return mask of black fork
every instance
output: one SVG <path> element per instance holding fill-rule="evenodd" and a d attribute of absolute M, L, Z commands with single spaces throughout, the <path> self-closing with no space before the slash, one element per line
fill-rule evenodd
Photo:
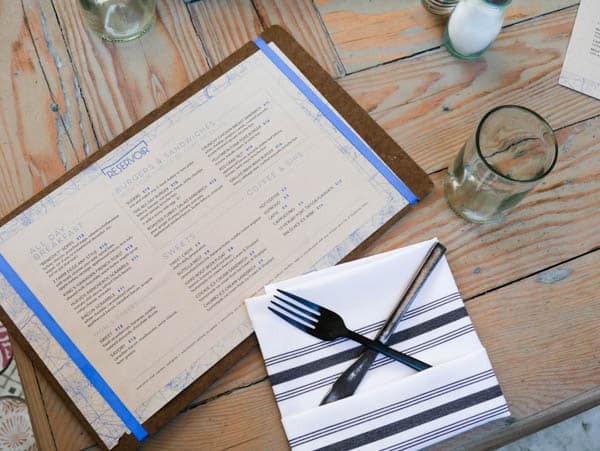
<path fill-rule="evenodd" d="M 294 303 L 277 295 L 273 296 L 282 303 L 270 301 L 277 309 L 268 306 L 271 311 L 284 320 L 295 327 L 311 335 L 321 339 L 330 341 L 342 337 L 348 338 L 404 364 L 418 371 L 424 370 L 432 366 L 406 354 L 395 350 L 378 341 L 372 340 L 351 330 L 346 327 L 342 318 L 336 313 L 292 293 L 278 289 L 277 291 L 298 303 Z"/>

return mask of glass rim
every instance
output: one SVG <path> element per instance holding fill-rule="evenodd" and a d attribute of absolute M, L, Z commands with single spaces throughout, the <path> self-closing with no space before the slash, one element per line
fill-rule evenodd
<path fill-rule="evenodd" d="M 480 121 L 476 130 L 475 141 L 475 146 L 479 157 L 484 163 L 488 169 L 498 176 L 508 181 L 520 183 L 529 183 L 539 181 L 551 172 L 557 162 L 558 156 L 558 146 L 556 136 L 553 129 L 545 119 L 539 114 L 529 108 L 518 105 L 510 104 L 495 107 L 486 113 Z M 548 168 L 540 175 L 530 179 L 515 179 L 507 175 L 501 173 L 490 164 L 483 155 L 480 146 L 479 140 L 482 127 L 488 117 L 494 113 L 502 109 L 519 109 L 531 114 L 541 121 L 544 126 L 550 131 L 553 143 L 554 150 L 554 154 L 552 162 Z"/>

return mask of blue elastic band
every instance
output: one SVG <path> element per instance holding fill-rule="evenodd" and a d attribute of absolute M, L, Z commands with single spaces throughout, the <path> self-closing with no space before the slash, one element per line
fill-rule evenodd
<path fill-rule="evenodd" d="M 135 436 L 139 442 L 148 437 L 148 433 L 82 353 L 14 270 L 0 253 L 0 272 L 34 313 L 50 333 L 62 347 L 71 359 L 119 417 Z"/>
<path fill-rule="evenodd" d="M 410 204 L 416 203 L 419 199 L 404 183 L 361 139 L 325 102 L 318 97 L 315 93 L 269 46 L 262 38 L 258 37 L 254 42 L 262 51 L 280 70 L 306 97 L 338 130 L 384 177 Z"/>

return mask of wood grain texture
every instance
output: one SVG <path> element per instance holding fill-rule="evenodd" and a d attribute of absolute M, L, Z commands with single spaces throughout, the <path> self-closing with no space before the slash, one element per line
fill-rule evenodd
<path fill-rule="evenodd" d="M 374 245 L 369 249 L 368 254 L 374 254 L 437 236 L 448 248 L 448 258 L 463 297 L 470 298 L 591 250 L 600 247 L 600 180 L 597 176 L 600 170 L 600 141 L 598 137 L 600 121 L 598 117 L 561 130 L 556 134 L 559 145 L 559 158 L 554 169 L 507 217 L 504 223 L 497 225 L 479 225 L 467 223 L 456 216 L 446 205 L 441 184 L 445 174 L 441 172 L 434 175 L 435 191 L 421 205 L 393 227 Z"/>
<path fill-rule="evenodd" d="M 472 298 L 552 265 L 600 247 L 600 179 L 596 176 L 600 170 L 600 142 L 597 134 L 600 129 L 600 117 L 561 130 L 557 136 L 561 145 L 559 161 L 554 171 L 508 217 L 502 226 L 480 226 L 466 223 L 452 213 L 446 205 L 440 187 L 443 174 L 434 174 L 436 189 L 421 205 L 384 235 L 366 254 L 374 254 L 437 236 L 448 248 L 448 259 L 463 297 Z M 555 271 L 530 277 L 528 283 L 541 283 L 538 293 L 519 282 L 487 294 L 483 302 L 476 298 L 470 302 L 478 329 L 480 321 L 489 329 L 481 336 L 490 352 L 501 382 L 518 402 L 515 412 L 522 416 L 531 415 L 548 407 L 545 400 L 557 403 L 589 387 L 590 372 L 598 372 L 598 362 L 588 355 L 577 357 L 591 362 L 570 367 L 565 352 L 555 346 L 549 347 L 553 362 L 561 363 L 559 384 L 564 384 L 564 390 L 555 388 L 556 396 L 547 398 L 544 384 L 539 384 L 538 376 L 557 377 L 550 364 L 544 371 L 527 373 L 531 376 L 525 387 L 518 387 L 526 382 L 517 380 L 511 370 L 527 371 L 527 365 L 519 361 L 512 366 L 509 353 L 505 348 L 511 335 L 499 337 L 494 325 L 495 311 L 503 307 L 504 289 L 520 294 L 524 310 L 541 305 L 560 306 L 563 295 L 548 295 L 560 286 L 536 281 L 552 281 L 569 271 Z M 232 416 L 230 422 L 242 426 L 246 420 L 264 409 L 266 415 L 272 415 L 267 399 L 255 400 L 257 389 L 263 394 L 268 382 L 257 382 L 266 375 L 259 352 L 255 351 L 228 372 L 201 400 L 231 392 L 206 403 L 212 410 L 232 399 L 245 409 L 243 414 Z M 194 408 L 171 422 L 158 436 L 157 449 L 166 449 L 167 442 L 188 449 L 199 437 L 199 426 L 209 442 L 216 439 L 217 431 L 203 424 L 213 417 L 195 416 L 202 411 Z M 521 335 L 524 339 L 535 333 L 548 340 L 563 333 L 563 323 L 532 321 L 522 326 L 524 319 L 517 324 L 525 330 Z M 536 342 L 526 347 L 542 364 L 548 360 L 536 351 L 537 347 L 548 348 L 549 344 Z M 573 325 L 582 333 L 590 314 L 583 308 L 587 315 L 575 318 Z M 579 311 L 573 306 L 566 316 L 553 310 L 552 321 L 566 320 Z M 247 429 L 248 438 L 263 444 L 276 439 L 272 434 L 254 438 Z M 585 294 L 598 275 L 594 273 L 581 282 Z M 599 309 L 586 294 L 580 300 L 589 308 Z M 584 268 L 594 267 L 600 253 L 594 252 L 595 259 Z M 564 277 L 571 284 L 580 283 L 577 277 Z M 539 419 L 534 423 L 540 427 L 552 420 Z M 594 352 L 595 347 L 583 345 L 583 352 Z M 573 269 L 574 262 L 558 269 Z M 230 428 L 216 421 L 215 427 Z M 500 339 L 498 347 L 493 344 L 494 339 Z M 537 319 L 542 314 L 531 310 Z M 239 430 L 233 437 L 243 436 Z M 496 354 L 504 356 L 498 362 Z M 582 269 L 580 275 L 590 272 Z M 512 303 L 519 299 L 515 294 Z M 522 311 L 519 317 L 527 317 Z"/>
<path fill-rule="evenodd" d="M 211 67 L 217 64 L 249 41 L 257 37 L 263 30 L 258 16 L 250 0 L 207 0 L 194 3 L 188 5 L 189 11 L 198 34 L 201 39 L 208 56 Z"/>
<path fill-rule="evenodd" d="M 71 64 L 67 48 L 51 2 L 40 0 L 22 0 L 23 11 L 36 51 L 43 73 L 54 103 L 49 107 L 60 118 L 60 122 L 69 141 L 76 159 L 67 161 L 66 169 L 69 169 L 73 164 L 81 161 L 98 147 L 93 133 L 91 124 L 79 87 L 79 82 Z"/>
<path fill-rule="evenodd" d="M 195 408 L 180 415 L 147 442 L 141 449 L 146 450 L 196 450 L 200 449 L 213 450 L 222 449 L 275 450 L 289 449 L 280 421 L 279 412 L 274 399 L 270 384 L 266 381 L 254 385 Z"/>
<path fill-rule="evenodd" d="M 160 105 L 208 69 L 206 58 L 195 32 L 185 5 L 179 1 L 158 2 L 158 15 L 156 23 L 142 38 L 126 43 L 116 44 L 101 40 L 88 28 L 77 1 L 55 0 L 55 8 L 70 49 L 70 55 L 78 77 L 82 95 L 85 100 L 100 146 L 106 143 L 136 121 Z"/>
<path fill-rule="evenodd" d="M 55 444 L 53 433 L 46 411 L 46 405 L 38 385 L 37 372 L 28 358 L 26 354 L 16 342 L 11 341 L 12 350 L 23 389 L 25 398 L 27 403 L 28 410 L 37 445 L 40 450 L 56 451 L 58 449 Z"/>
<path fill-rule="evenodd" d="M 344 69 L 334 48 L 332 42 L 319 14 L 311 0 L 253 0 L 265 27 L 278 24 L 288 30 L 296 39 L 321 65 L 332 77 L 337 78 L 344 75 Z"/>
<path fill-rule="evenodd" d="M 465 450 L 478 449 L 496 449 L 524 436 L 531 434 L 551 425 L 583 412 L 600 404 L 600 386 L 563 401 L 533 415 L 513 421 L 513 420 L 498 421 L 487 424 L 477 428 L 464 435 L 460 435 L 432 447 L 428 451 L 439 451 L 451 449 L 461 449 Z"/>
<path fill-rule="evenodd" d="M 595 251 L 585 256 L 558 266 L 492 293 L 481 296 L 467 303 L 468 310 L 478 328 L 480 339 L 488 351 L 514 416 L 518 418 L 526 417 L 571 397 L 600 385 L 600 363 L 595 355 L 600 349 L 600 311 L 598 307 L 597 282 L 600 276 L 600 251 Z"/>
<path fill-rule="evenodd" d="M 434 448 L 439 450 L 459 447 L 467 449 L 495 448 L 554 423 L 600 403 L 600 363 L 597 352 L 600 347 L 600 311 L 597 300 L 597 281 L 600 276 L 600 249 L 580 258 L 560 265 L 494 292 L 483 295 L 467 303 L 467 307 L 481 339 L 489 354 L 514 418 L 487 425 L 465 436 L 460 436 Z"/>
<path fill-rule="evenodd" d="M 477 331 L 487 349 L 510 407 L 513 418 L 509 421 L 496 422 L 486 428 L 488 434 L 509 430 L 512 441 L 529 431 L 530 416 L 536 421 L 536 413 L 568 401 L 586 389 L 592 389 L 600 383 L 600 364 L 595 354 L 600 346 L 592 347 L 589 343 L 600 344 L 600 331 L 597 327 L 600 317 L 596 301 L 597 281 L 600 276 L 600 250 L 549 271 L 568 270 L 568 275 L 550 283 L 543 282 L 554 278 L 548 272 L 532 276 L 468 302 L 467 307 Z M 264 381 L 183 413 L 143 447 L 149 450 L 165 450 L 169 449 L 192 450 L 201 442 L 209 449 L 239 448 L 244 449 L 287 449 L 287 443 L 283 432 L 269 382 Z M 456 447 L 471 441 L 471 435 L 480 433 L 476 430 L 463 435 L 453 442 Z"/>
<path fill-rule="evenodd" d="M 363 105 L 422 166 L 432 172 L 444 167 L 486 110 L 497 104 L 516 102 L 528 105 L 545 115 L 554 127 L 568 126 L 559 132 L 562 153 L 556 170 L 510 215 L 503 227 L 475 226 L 462 222 L 448 210 L 440 190 L 441 174 L 435 174 L 436 191 L 366 252 L 372 254 L 436 236 L 449 246 L 449 260 L 464 296 L 472 297 L 599 246 L 600 218 L 599 143 L 600 118 L 572 126 L 567 125 L 600 113 L 597 101 L 556 85 L 576 9 L 569 9 L 505 29 L 491 51 L 473 64 L 455 60 L 442 49 L 368 70 L 342 79 L 341 83 Z M 16 1 L 0 5 L 0 23 L 7 39 L 2 40 L 0 86 L 0 216 L 3 206 L 21 202 L 58 175 L 81 157 L 81 148 L 95 149 L 96 142 L 84 116 L 86 105 L 101 145 L 205 71 L 261 31 L 261 24 L 249 1 L 203 1 L 188 6 L 196 31 L 182 1 L 160 1 L 158 25 L 141 40 L 120 46 L 104 42 L 87 30 L 75 2 L 54 0 L 58 23 L 49 4 L 39 0 L 23 0 L 23 13 Z M 179 416 L 147 445 L 151 449 L 198 449 L 199 444 L 270 450 L 285 445 L 269 383 L 260 379 L 266 375 L 258 350 L 254 350 L 198 399 L 199 406 Z M 525 415 L 513 426 L 503 425 L 488 432 L 514 438 L 513 430 L 530 431 L 548 424 L 565 412 L 574 412 L 591 398 L 570 397 L 586 388 L 588 366 L 577 366 L 569 380 L 568 361 L 552 347 L 553 359 L 559 365 L 561 385 L 548 408 L 543 379 L 525 378 L 521 383 L 517 373 L 503 370 L 502 378 L 509 378 L 518 413 Z M 52 390 L 41 380 L 39 390 L 50 420 L 40 411 L 37 420 L 49 423 L 58 449 L 79 449 L 94 443 Z M 266 25 L 271 20 L 291 21 L 296 11 L 306 7 L 290 1 L 254 1 Z M 475 298 L 468 309 L 490 323 L 490 340 L 495 339 L 494 316 L 487 317 L 487 304 L 492 304 L 489 315 L 502 308 L 501 299 L 492 295 L 533 280 L 536 276 L 489 293 L 484 303 Z M 556 0 L 527 2 L 513 1 L 514 21 L 577 2 Z M 327 55 L 312 36 L 315 17 L 303 24 L 289 26 L 306 48 L 322 59 Z M 396 15 L 385 13 L 375 26 L 366 20 L 361 27 L 391 31 Z M 26 118 L 36 124 L 34 134 L 15 118 L 13 111 L 27 111 Z M 397 45 L 372 38 L 369 46 L 386 54 Z M 535 354 L 547 342 L 524 338 L 527 351 Z M 62 130 L 47 106 L 56 103 L 63 123 L 71 124 Z M 571 311 L 568 324 L 583 332 L 587 325 Z M 317 1 L 320 8 L 335 4 L 355 8 L 360 2 L 329 2 Z M 579 269 L 573 265 L 586 256 L 558 268 L 575 271 L 564 279 L 566 284 Z M 542 320 L 547 313 L 536 299 L 531 311 Z M 408 27 L 403 33 L 441 33 L 440 27 L 426 31 Z M 536 360 L 541 378 L 554 376 Z M 462 443 L 481 444 L 483 439 L 470 435 Z M 363 62 L 359 47 L 346 55 Z M 553 291 L 545 292 L 546 299 L 561 299 Z M 69 51 L 67 56 L 60 28 L 64 30 Z M 509 364 L 492 356 L 496 367 Z M 501 339 L 495 353 L 506 353 Z M 558 279 L 562 273 L 550 273 L 547 280 Z M 552 338 L 550 331 L 544 330 L 544 340 Z M 370 5 L 385 8 L 385 1 Z M 19 77 L 9 77 L 15 67 Z M 527 324 L 532 331 L 541 326 Z M 19 14 L 28 20 L 19 22 Z"/>
<path fill-rule="evenodd" d="M 254 347 L 253 349 L 214 383 L 193 402 L 190 407 L 197 405 L 209 400 L 254 383 L 267 376 L 260 351 L 258 347 Z"/>
<path fill-rule="evenodd" d="M 600 104 L 597 100 L 558 85 L 558 79 L 577 8 L 568 9 L 505 29 L 494 47 L 481 59 L 468 63 L 459 61 L 442 49 L 345 77 L 340 83 L 404 149 L 421 167 L 430 172 L 444 168 L 474 130 L 482 116 L 493 107 L 504 104 L 520 104 L 531 108 L 545 117 L 555 129 L 600 114 Z"/>
<path fill-rule="evenodd" d="M 448 248 L 448 258 L 463 297 L 471 298 L 557 263 L 577 256 L 600 246 L 600 180 L 595 176 L 600 170 L 600 144 L 597 133 L 600 128 L 600 117 L 560 131 L 557 137 L 560 144 L 560 156 L 555 170 L 510 214 L 504 224 L 496 226 L 484 226 L 465 223 L 448 209 L 442 193 L 441 184 L 444 174 L 434 174 L 435 190 L 420 206 L 400 221 L 364 254 L 371 255 L 428 239 L 436 235 Z M 258 351 L 250 354 L 226 374 L 223 381 L 211 390 L 210 397 L 257 381 L 267 376 Z"/>
<path fill-rule="evenodd" d="M 440 46 L 443 32 L 444 18 L 431 14 L 421 5 L 420 0 L 403 0 L 401 9 L 396 0 L 379 0 L 375 2 L 367 0 L 350 1 L 346 0 L 314 0 L 329 32 L 346 71 L 350 73 Z M 577 0 L 514 0 L 506 10 L 505 25 L 510 24 L 576 4 Z"/>
<path fill-rule="evenodd" d="M 40 373 L 36 370 L 39 389 L 43 399 L 46 411 L 49 412 L 47 419 L 49 423 L 57 450 L 60 451 L 82 450 L 94 445 L 95 441 L 87 432 L 83 427 L 79 419 L 77 419 L 54 390 Z"/>
<path fill-rule="evenodd" d="M 60 66 L 67 61 L 65 45 L 61 38 L 54 16 L 45 17 L 49 10 L 35 10 L 30 1 L 4 2 L 0 5 L 0 27 L 4 37 L 0 42 L 0 216 L 3 216 L 64 173 L 66 169 L 74 166 L 83 155 L 81 150 L 84 139 L 78 128 L 68 126 L 78 122 L 82 111 L 73 85 L 75 81 L 72 72 Z M 44 35 L 53 40 L 51 44 L 47 46 Z M 83 120 L 85 130 L 90 130 Z"/>

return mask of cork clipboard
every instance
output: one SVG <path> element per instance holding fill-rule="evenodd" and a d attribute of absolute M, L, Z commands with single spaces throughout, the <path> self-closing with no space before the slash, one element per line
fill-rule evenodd
<path fill-rule="evenodd" d="M 289 33 L 279 26 L 273 26 L 260 35 L 266 43 L 274 42 L 347 122 L 420 200 L 430 193 L 433 185 L 426 174 L 374 120 L 369 116 L 293 38 Z M 259 50 L 255 42 L 249 42 L 197 80 L 193 82 L 157 109 L 147 115 L 80 164 L 72 169 L 1 220 L 2 226 L 99 159 L 104 156 L 213 81 Z M 257 345 L 254 334 L 242 342 L 232 351 L 146 421 L 142 425 L 151 436 L 195 399 L 237 361 Z M 87 422 L 66 393 L 6 313 L 0 307 L 0 319 L 8 328 L 11 338 L 17 341 L 44 375 L 53 388 L 71 409 L 98 443 L 103 444 L 96 432 Z M 342 261 L 352 260 L 412 207 L 406 206 L 385 224 L 345 257 Z M 137 448 L 140 444 L 132 433 L 121 436 L 115 450 L 128 450 Z"/>

